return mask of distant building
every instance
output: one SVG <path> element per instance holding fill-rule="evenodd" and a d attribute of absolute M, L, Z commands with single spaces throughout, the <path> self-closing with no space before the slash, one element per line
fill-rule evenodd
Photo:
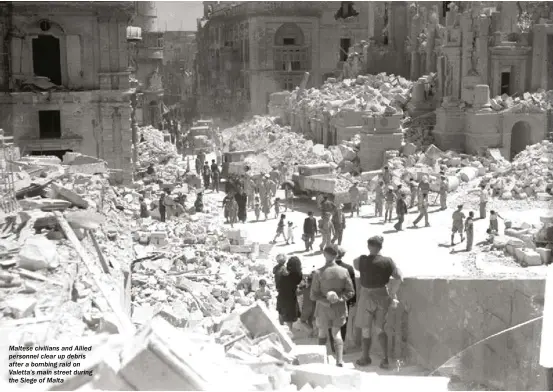
<path fill-rule="evenodd" d="M 163 112 L 163 102 L 164 90 L 162 80 L 162 67 L 164 55 L 164 33 L 159 29 L 157 21 L 157 11 L 155 1 L 136 1 L 136 12 L 131 24 L 142 29 L 142 41 L 137 45 L 135 78 L 136 77 L 138 84 L 137 89 L 138 95 L 136 117 L 139 125 L 152 125 L 157 127 L 162 118 Z"/>
<path fill-rule="evenodd" d="M 195 63 L 197 50 L 196 41 L 196 32 L 186 31 L 166 31 L 164 34 L 164 55 L 163 78 L 165 90 L 164 101 L 173 116 L 179 119 L 185 119 L 191 122 L 196 110 L 196 103 L 195 88 L 196 76 Z"/>
<path fill-rule="evenodd" d="M 222 115 L 229 119 L 239 119 L 245 115 L 266 113 L 270 93 L 282 90 L 291 90 L 299 85 L 305 72 L 310 72 L 309 86 L 319 86 L 326 77 L 338 74 L 355 42 L 368 39 L 374 27 L 373 14 L 374 2 L 204 2 L 204 18 L 198 21 L 198 106 L 201 114 Z"/>

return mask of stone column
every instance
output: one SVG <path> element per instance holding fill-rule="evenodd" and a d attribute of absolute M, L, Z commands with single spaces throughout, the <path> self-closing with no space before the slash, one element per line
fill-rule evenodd
<path fill-rule="evenodd" d="M 481 111 L 492 111 L 490 103 L 490 90 L 488 85 L 481 85 L 483 84 L 474 86 L 474 94 L 473 109 Z"/>
<path fill-rule="evenodd" d="M 417 50 L 413 50 L 411 53 L 411 66 L 410 79 L 413 80 L 417 79 L 420 75 L 420 54 Z"/>

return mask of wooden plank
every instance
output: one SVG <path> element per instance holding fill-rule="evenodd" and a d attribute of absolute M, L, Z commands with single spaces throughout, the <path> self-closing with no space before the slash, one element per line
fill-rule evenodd
<path fill-rule="evenodd" d="M 64 283 L 47 277 L 39 273 L 22 269 L 17 269 L 16 271 L 20 276 L 44 282 L 63 287 Z"/>
<path fill-rule="evenodd" d="M 109 274 L 110 274 L 110 271 L 109 266 L 100 248 L 96 238 L 93 232 L 89 231 L 89 235 L 92 241 L 93 245 L 95 249 L 98 254 L 98 257 L 104 273 Z"/>
<path fill-rule="evenodd" d="M 55 215 L 62 230 L 68 239 L 72 244 L 83 263 L 92 276 L 101 293 L 107 301 L 108 305 L 114 313 L 118 321 L 119 332 L 123 334 L 125 333 L 134 334 L 135 329 L 129 316 L 123 311 L 118 298 L 112 295 L 100 280 L 94 267 L 94 262 L 88 255 L 77 238 L 75 233 L 61 213 L 56 211 Z M 101 311 L 106 311 L 109 309 L 101 309 Z"/>

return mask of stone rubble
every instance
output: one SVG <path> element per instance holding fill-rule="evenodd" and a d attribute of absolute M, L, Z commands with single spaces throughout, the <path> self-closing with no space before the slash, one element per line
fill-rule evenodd
<path fill-rule="evenodd" d="M 366 111 L 373 114 L 380 113 L 389 115 L 401 112 L 409 100 L 412 82 L 400 76 L 390 75 L 382 73 L 375 75 L 365 75 L 359 76 L 355 79 L 346 79 L 339 81 L 333 78 L 329 78 L 320 89 L 313 88 L 302 91 L 298 89 L 291 93 L 287 102 L 290 110 L 301 110 L 310 117 L 314 117 L 326 111 L 332 115 L 344 110 L 355 110 Z"/>

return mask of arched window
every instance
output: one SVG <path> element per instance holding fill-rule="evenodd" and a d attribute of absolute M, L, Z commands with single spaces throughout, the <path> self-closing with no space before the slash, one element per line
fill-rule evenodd
<path fill-rule="evenodd" d="M 305 71 L 309 69 L 309 64 L 308 49 L 305 45 L 305 40 L 303 32 L 297 24 L 293 23 L 284 23 L 275 33 L 274 41 L 275 49 L 274 53 L 275 69 L 277 71 L 291 72 L 296 71 Z"/>
<path fill-rule="evenodd" d="M 300 46 L 304 45 L 304 37 L 303 33 L 301 29 L 297 24 L 293 23 L 285 23 L 275 32 L 275 46 Z"/>

